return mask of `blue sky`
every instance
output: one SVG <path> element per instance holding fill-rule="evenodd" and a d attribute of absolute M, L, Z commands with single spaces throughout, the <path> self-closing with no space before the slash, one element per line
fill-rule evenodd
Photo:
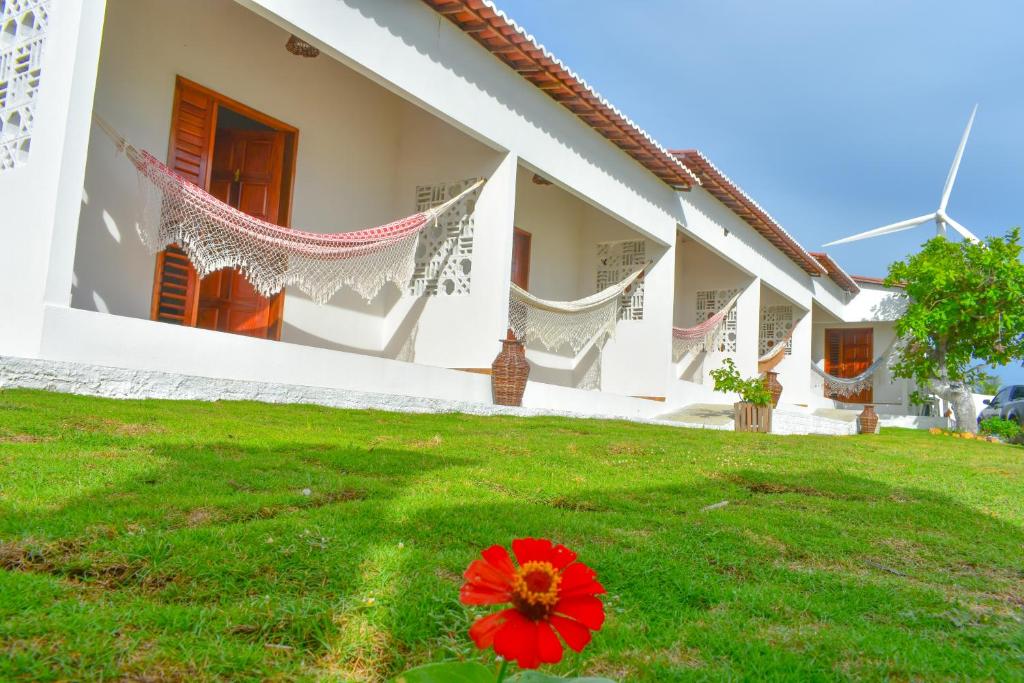
<path fill-rule="evenodd" d="M 764 207 L 809 250 L 843 236 L 934 211 L 972 105 L 981 105 L 947 212 L 979 236 L 1001 234 L 1024 220 L 1024 2 L 1005 0 L 861 0 L 853 3 L 836 0 L 631 0 L 496 0 L 497 4 L 610 101 L 668 148 L 699 148 Z M 934 234 L 933 224 L 902 233 L 828 249 L 850 273 L 883 276 L 889 262 L 905 256 Z M 1024 372 L 1017 368 L 1002 373 L 1009 380 L 1024 382 Z"/>

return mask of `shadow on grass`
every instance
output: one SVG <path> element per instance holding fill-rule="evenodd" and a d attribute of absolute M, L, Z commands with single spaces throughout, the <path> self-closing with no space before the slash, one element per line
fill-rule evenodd
<path fill-rule="evenodd" d="M 76 589 L 18 612 L 0 610 L 13 629 L 33 622 L 57 641 L 76 610 L 96 610 L 83 632 L 95 640 L 62 673 L 72 677 L 90 666 L 119 675 L 144 673 L 156 665 L 135 640 L 122 644 L 107 631 L 129 628 L 164 643 L 160 657 L 177 657 L 184 671 L 206 666 L 210 674 L 229 677 L 287 671 L 376 681 L 416 663 L 443 658 L 480 658 L 464 635 L 475 614 L 457 603 L 461 572 L 483 547 L 529 535 L 561 540 L 598 571 L 608 590 L 608 625 L 583 656 L 570 655 L 559 670 L 641 680 L 693 677 L 963 676 L 1000 678 L 1020 665 L 1024 531 L 940 494 L 824 470 L 786 476 L 740 469 L 688 485 L 574 489 L 554 496 L 506 486 L 478 486 L 468 495 L 458 473 L 480 459 L 444 455 L 425 440 L 417 450 L 320 444 L 268 448 L 225 441 L 205 445 L 148 443 L 153 466 L 42 514 L 6 511 L 0 527 L 19 546 L 0 556 L 0 564 L 10 571 L 57 576 Z M 33 645 L 24 645 L 25 661 L 48 656 Z M 706 505 L 722 501 L 729 504 L 704 512 Z"/>

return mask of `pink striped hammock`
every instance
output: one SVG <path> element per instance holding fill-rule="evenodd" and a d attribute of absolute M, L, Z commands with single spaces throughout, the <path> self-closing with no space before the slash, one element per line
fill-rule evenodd
<path fill-rule="evenodd" d="M 715 350 L 718 346 L 726 319 L 741 294 L 737 293 L 727 304 L 709 318 L 695 326 L 687 328 L 673 327 L 672 333 L 673 341 L 673 357 L 676 362 L 692 350 L 699 347 L 705 350 Z"/>
<path fill-rule="evenodd" d="M 148 152 L 132 146 L 97 114 L 93 117 L 136 169 L 144 198 L 138 230 L 141 239 L 153 253 L 175 243 L 185 251 L 200 277 L 227 267 L 238 268 L 257 291 L 268 297 L 293 284 L 319 303 L 324 303 L 343 286 L 348 286 L 370 301 L 388 281 L 402 287 L 410 282 L 415 266 L 415 249 L 420 232 L 456 204 L 466 201 L 465 212 L 472 213 L 474 195 L 484 181 L 478 180 L 447 201 L 431 209 L 379 226 L 349 232 L 321 233 L 284 228 L 246 214 L 220 200 L 184 178 Z"/>

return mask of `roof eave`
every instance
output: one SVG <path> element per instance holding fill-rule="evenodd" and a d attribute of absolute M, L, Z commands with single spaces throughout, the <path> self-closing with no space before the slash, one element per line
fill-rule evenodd
<path fill-rule="evenodd" d="M 489 0 L 422 0 L 429 6 L 464 31 L 495 56 L 646 168 L 675 191 L 688 191 L 701 182 L 696 174 L 646 132 L 601 96 L 588 84 Z"/>

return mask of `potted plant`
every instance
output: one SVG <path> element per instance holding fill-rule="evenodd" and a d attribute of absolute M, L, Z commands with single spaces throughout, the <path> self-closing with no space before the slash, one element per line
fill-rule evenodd
<path fill-rule="evenodd" d="M 721 367 L 709 372 L 714 381 L 715 391 L 732 392 L 739 394 L 741 400 L 734 404 L 735 414 L 735 431 L 767 432 L 771 431 L 772 394 L 762 378 L 756 377 L 744 379 L 737 370 L 732 359 L 726 359 Z"/>

